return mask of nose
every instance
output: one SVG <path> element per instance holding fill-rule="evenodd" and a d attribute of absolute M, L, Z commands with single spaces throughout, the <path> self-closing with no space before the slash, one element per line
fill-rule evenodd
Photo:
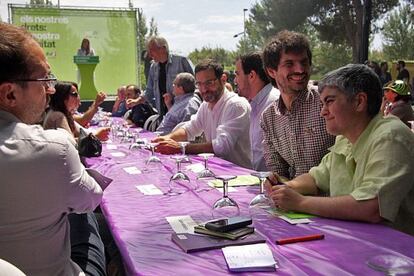
<path fill-rule="evenodd" d="M 45 88 L 46 93 L 51 95 L 55 93 L 56 91 L 54 87 L 46 87 L 46 90 Z"/>
<path fill-rule="evenodd" d="M 326 104 L 322 104 L 322 109 L 321 107 L 320 115 L 321 117 L 325 117 L 328 113 L 327 105 Z"/>
<path fill-rule="evenodd" d="M 296 62 L 294 68 L 295 73 L 303 73 L 305 70 L 305 66 L 306 65 L 302 64 L 302 62 Z"/>

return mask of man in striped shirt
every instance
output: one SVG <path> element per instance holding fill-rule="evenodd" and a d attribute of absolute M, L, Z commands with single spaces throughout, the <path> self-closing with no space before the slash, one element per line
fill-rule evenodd
<path fill-rule="evenodd" d="M 317 165 L 328 151 L 329 147 L 333 145 L 335 137 L 327 133 L 324 120 L 320 115 L 321 105 L 318 91 L 308 88 L 312 59 L 312 55 L 308 40 L 303 34 L 287 31 L 281 31 L 266 46 L 263 53 L 264 65 L 273 85 L 280 89 L 280 97 L 263 112 L 261 122 L 264 138 L 264 156 L 267 168 L 280 176 L 291 179 L 301 174 L 308 172 L 310 168 Z"/>

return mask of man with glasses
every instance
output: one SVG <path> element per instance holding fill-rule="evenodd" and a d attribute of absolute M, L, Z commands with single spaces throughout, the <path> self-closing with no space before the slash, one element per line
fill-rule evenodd
<path fill-rule="evenodd" d="M 105 265 L 102 244 L 98 235 L 93 235 L 92 230 L 83 228 L 96 226 L 91 216 L 74 215 L 69 224 L 68 213 L 85 213 L 94 210 L 101 200 L 102 190 L 93 178 L 87 174 L 79 159 L 78 152 L 68 139 L 66 134 L 57 130 L 44 130 L 38 125 L 33 125 L 39 122 L 48 104 L 50 94 L 54 93 L 55 77 L 50 74 L 50 68 L 42 49 L 27 31 L 12 25 L 0 22 L 0 172 L 2 180 L 0 187 L 0 258 L 12 263 L 28 275 L 79 275 L 84 272 L 94 275 L 105 275 Z M 92 240 L 75 239 L 81 235 L 97 237 L 96 244 L 88 244 Z"/>
<path fill-rule="evenodd" d="M 180 152 L 180 148 L 177 141 L 191 141 L 203 133 L 207 142 L 187 145 L 186 151 L 193 154 L 200 153 L 213 153 L 218 156 L 241 166 L 251 168 L 250 156 L 249 123 L 250 106 L 246 100 L 235 93 L 227 91 L 222 80 L 223 70 L 222 66 L 212 60 L 207 59 L 199 63 L 195 68 L 195 72 L 196 84 L 204 101 L 195 115 L 180 128 L 165 136 L 160 137 L 154 140 L 160 144 L 155 149 L 162 153 L 171 154 Z"/>

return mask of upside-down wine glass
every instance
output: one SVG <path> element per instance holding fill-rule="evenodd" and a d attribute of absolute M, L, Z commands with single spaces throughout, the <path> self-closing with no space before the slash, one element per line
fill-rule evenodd
<path fill-rule="evenodd" d="M 223 197 L 216 201 L 213 206 L 212 213 L 213 218 L 227 218 L 237 216 L 241 213 L 240 212 L 239 207 L 235 200 L 231 199 L 233 198 L 228 197 L 228 182 L 231 180 L 236 178 L 238 176 L 228 175 L 220 175 L 215 178 L 223 181 Z"/>
<path fill-rule="evenodd" d="M 209 158 L 214 156 L 214 154 L 212 153 L 201 153 L 197 155 L 201 157 L 204 159 L 204 169 L 198 173 L 197 178 L 214 178 L 215 176 L 215 175 L 208 167 L 208 160 Z"/>
<path fill-rule="evenodd" d="M 378 271 L 384 272 L 385 275 L 390 275 L 409 274 L 410 272 L 414 272 L 414 260 L 407 258 L 395 255 L 387 254 L 383 254 L 381 255 L 377 255 L 372 257 L 367 261 L 367 265 L 371 268 Z"/>
<path fill-rule="evenodd" d="M 251 175 L 256 177 L 259 178 L 259 183 L 260 187 L 259 194 L 254 197 L 251 201 L 249 205 L 250 209 L 255 207 L 260 208 L 266 208 L 270 207 L 270 200 L 266 194 L 264 192 L 264 182 L 266 178 L 269 174 L 269 172 L 261 171 L 257 171 L 259 172 L 252 172 Z"/>
<path fill-rule="evenodd" d="M 177 143 L 180 145 L 182 156 L 183 156 L 182 163 L 192 163 L 188 156 L 186 154 L 186 146 L 190 143 L 187 141 L 181 141 Z"/>
<path fill-rule="evenodd" d="M 169 190 L 168 194 L 171 195 L 178 195 L 190 190 L 194 190 L 197 188 L 191 186 L 191 182 L 189 177 L 183 172 L 181 170 L 181 164 L 184 158 L 184 156 L 179 155 L 177 156 L 171 156 L 171 158 L 175 160 L 177 167 L 177 172 L 173 175 L 171 177 L 169 181 Z"/>

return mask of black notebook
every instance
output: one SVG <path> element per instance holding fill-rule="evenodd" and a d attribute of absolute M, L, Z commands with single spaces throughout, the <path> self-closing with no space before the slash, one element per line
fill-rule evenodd
<path fill-rule="evenodd" d="M 211 231 L 213 230 L 206 229 L 204 225 L 198 225 L 194 227 L 194 232 L 199 234 L 203 234 L 216 237 L 229 239 L 232 240 L 237 240 L 235 239 L 241 238 L 254 232 L 254 227 L 244 227 L 225 232 Z"/>
<path fill-rule="evenodd" d="M 248 244 L 261 243 L 266 242 L 266 238 L 264 237 L 256 231 L 252 233 L 236 240 L 231 240 L 223 238 L 218 238 L 209 236 L 189 234 L 187 233 L 180 234 L 172 233 L 172 241 L 178 245 L 184 252 L 189 253 L 199 251 L 215 249 L 221 248 L 226 246 L 243 245 Z"/>

